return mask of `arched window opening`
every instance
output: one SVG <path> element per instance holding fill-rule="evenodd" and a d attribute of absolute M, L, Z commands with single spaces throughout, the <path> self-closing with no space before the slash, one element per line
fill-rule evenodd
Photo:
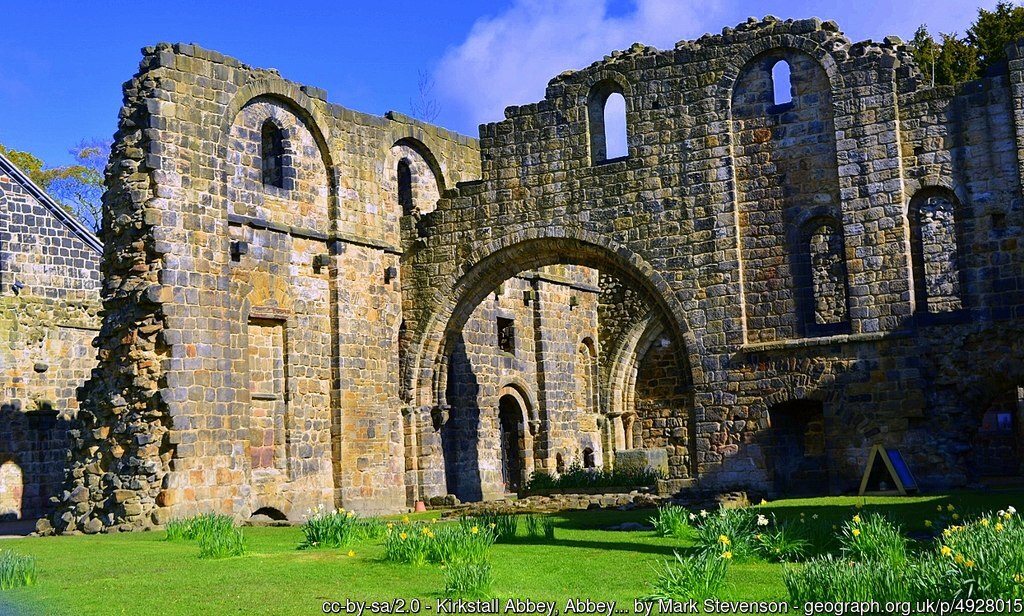
<path fill-rule="evenodd" d="M 412 182 L 412 172 L 410 163 L 407 159 L 403 159 L 398 162 L 397 171 L 398 199 L 403 215 L 411 214 L 414 208 Z"/>
<path fill-rule="evenodd" d="M 591 158 L 592 165 L 628 156 L 628 134 L 626 118 L 626 102 L 619 85 L 609 80 L 593 86 L 588 101 L 588 123 L 590 134 Z"/>
<path fill-rule="evenodd" d="M 565 472 L 565 464 L 564 459 L 561 453 L 557 453 L 556 456 L 556 473 L 561 474 Z"/>
<path fill-rule="evenodd" d="M 284 174 L 283 170 L 284 158 L 284 138 L 283 131 L 273 120 L 269 119 L 263 123 L 261 131 L 261 149 L 262 181 L 264 185 L 284 188 Z"/>
<path fill-rule="evenodd" d="M 958 240 L 955 198 L 946 192 L 935 192 L 914 197 L 909 211 L 912 243 L 911 250 L 916 304 L 918 311 L 932 314 L 956 311 L 962 309 Z"/>
<path fill-rule="evenodd" d="M 583 449 L 582 455 L 583 459 L 583 464 L 584 468 L 595 468 L 596 464 L 594 452 L 592 448 L 588 447 Z"/>
<path fill-rule="evenodd" d="M 628 156 L 626 113 L 625 99 L 621 94 L 616 92 L 608 96 L 604 110 L 604 118 L 606 149 L 606 160 Z"/>
<path fill-rule="evenodd" d="M 792 96 L 793 88 L 790 65 L 786 60 L 779 60 L 773 65 L 772 70 L 773 97 L 774 105 L 783 105 L 792 103 Z"/>
<path fill-rule="evenodd" d="M 22 519 L 22 512 L 24 488 L 24 481 L 21 467 L 12 460 L 9 460 L 0 465 L 0 521 L 8 521 Z"/>
<path fill-rule="evenodd" d="M 848 327 L 848 294 L 843 233 L 837 220 L 830 218 L 818 218 L 804 226 L 796 260 L 800 284 L 800 296 L 805 335 L 823 335 L 839 333 Z"/>
<path fill-rule="evenodd" d="M 506 395 L 499 400 L 500 454 L 501 473 L 505 492 L 517 492 L 523 485 L 524 472 L 522 452 L 524 444 L 523 410 L 514 396 Z"/>

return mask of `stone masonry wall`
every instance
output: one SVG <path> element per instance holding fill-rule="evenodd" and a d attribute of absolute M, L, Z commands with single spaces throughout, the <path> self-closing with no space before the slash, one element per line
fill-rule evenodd
<path fill-rule="evenodd" d="M 983 478 L 996 458 L 1020 451 L 1024 301 L 1021 170 L 1024 159 L 1024 53 L 1010 45 L 1007 71 L 955 89 L 927 87 L 902 41 L 850 43 L 833 22 L 765 18 L 662 50 L 637 45 L 552 79 L 541 102 L 507 109 L 503 121 L 482 125 L 479 142 L 396 115 L 369 117 L 326 103 L 326 93 L 191 45 L 147 47 L 139 74 L 128 85 L 105 198 L 104 324 L 98 340 L 100 366 L 84 390 L 58 529 L 134 528 L 205 510 L 244 516 L 269 507 L 292 519 L 316 504 L 387 512 L 453 490 L 488 499 L 510 487 L 498 451 L 517 451 L 522 469 L 566 466 L 582 447 L 612 465 L 617 451 L 649 443 L 668 448 L 675 478 L 693 478 L 701 487 L 789 489 L 776 479 L 787 469 L 805 471 L 819 493 L 854 488 L 872 444 L 900 447 L 924 487 L 962 484 Z M 592 128 L 603 126 L 595 100 L 616 93 L 625 99 L 629 155 L 604 161 Z M 775 95 L 779 62 L 789 67 L 791 101 Z M 516 324 L 515 351 L 502 350 L 508 320 Z M 579 393 L 586 374 L 597 374 L 593 396 Z M 809 418 L 810 432 L 793 427 L 797 417 Z"/>
<path fill-rule="evenodd" d="M 40 517 L 51 509 L 50 497 L 58 495 L 66 463 L 68 422 L 78 413 L 77 388 L 84 382 L 95 363 L 95 351 L 90 343 L 99 327 L 99 243 L 91 233 L 75 221 L 6 159 L 0 159 L 0 392 L 0 519 Z"/>
<path fill-rule="evenodd" d="M 775 459 L 772 408 L 785 415 L 789 400 L 820 404 L 825 445 L 810 452 L 824 466 L 822 492 L 854 488 L 872 443 L 900 447 L 923 485 L 961 484 L 981 477 L 968 452 L 993 413 L 969 409 L 1004 407 L 1010 394 L 990 374 L 1018 388 L 1022 353 L 1021 236 L 1022 64 L 1018 47 L 1011 46 L 1009 71 L 957 89 L 927 88 L 901 40 L 850 44 L 833 22 L 756 20 L 660 51 L 638 45 L 553 79 L 542 102 L 506 109 L 506 120 L 481 127 L 482 182 L 444 199 L 423 227 L 428 247 L 411 258 L 418 287 L 442 290 L 435 306 L 417 305 L 406 321 L 415 341 L 407 379 L 423 404 L 445 403 L 434 367 L 448 349 L 444 332 L 459 329 L 483 293 L 514 270 L 568 262 L 615 274 L 636 289 L 664 325 L 665 335 L 681 348 L 694 394 L 688 441 L 694 475 L 706 486 L 773 488 L 774 470 L 792 463 Z M 593 164 L 588 103 L 593 92 L 620 91 L 626 100 L 629 153 L 627 158 Z M 775 106 L 771 70 L 782 59 L 791 67 L 793 101 Z M 911 215 L 931 194 L 953 203 L 940 217 Z M 607 374 L 615 374 L 626 356 L 605 358 Z M 957 239 L 956 246 L 936 251 L 939 236 Z M 611 411 L 619 407 L 612 380 L 606 403 Z"/>

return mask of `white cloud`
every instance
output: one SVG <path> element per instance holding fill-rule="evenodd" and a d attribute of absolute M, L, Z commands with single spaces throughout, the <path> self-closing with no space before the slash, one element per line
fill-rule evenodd
<path fill-rule="evenodd" d="M 478 20 L 462 43 L 448 51 L 438 65 L 435 80 L 443 109 L 441 123 L 475 136 L 477 124 L 502 120 L 505 106 L 542 100 L 547 81 L 569 68 L 582 68 L 616 49 L 625 49 L 635 42 L 670 49 L 678 40 L 700 36 L 716 21 L 723 0 L 637 0 L 631 11 L 620 15 L 610 15 L 608 0 L 517 0 L 508 10 L 495 17 Z"/>

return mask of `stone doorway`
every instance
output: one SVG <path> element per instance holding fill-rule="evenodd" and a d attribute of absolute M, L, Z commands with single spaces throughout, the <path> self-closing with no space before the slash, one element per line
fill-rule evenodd
<path fill-rule="evenodd" d="M 500 451 L 501 474 L 506 492 L 518 492 L 523 486 L 523 459 L 522 452 L 524 448 L 523 411 L 518 401 L 512 395 L 505 395 L 499 399 Z"/>
<path fill-rule="evenodd" d="M 769 460 L 775 491 L 782 496 L 824 494 L 828 492 L 828 466 L 825 451 L 825 437 L 823 405 L 820 401 L 806 400 L 791 400 L 774 405 L 769 410 L 771 437 Z"/>

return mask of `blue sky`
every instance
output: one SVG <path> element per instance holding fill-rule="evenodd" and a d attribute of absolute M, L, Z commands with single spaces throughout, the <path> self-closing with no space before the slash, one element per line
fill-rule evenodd
<path fill-rule="evenodd" d="M 751 2 L 738 0 L 480 0 L 471 3 L 446 0 L 365 2 L 331 1 L 285 3 L 281 1 L 216 2 L 32 1 L 0 0 L 0 144 L 33 152 L 51 166 L 71 162 L 67 150 L 84 139 L 109 138 L 115 130 L 123 83 L 137 70 L 141 47 L 159 42 L 193 42 L 238 58 L 249 65 L 278 68 L 285 78 L 326 89 L 332 102 L 367 113 L 381 114 L 390 109 L 409 113 L 420 73 L 433 77 L 433 93 L 442 110 L 436 123 L 475 137 L 479 122 L 502 120 L 504 106 L 539 101 L 549 79 L 566 69 L 586 66 L 609 52 L 639 42 L 661 48 L 742 22 L 749 16 L 835 19 L 850 40 L 880 39 L 892 33 L 908 40 L 919 24 L 926 23 L 932 32 L 965 32 L 980 6 L 991 9 L 997 0 L 861 0 L 841 3 L 807 0 Z"/>

